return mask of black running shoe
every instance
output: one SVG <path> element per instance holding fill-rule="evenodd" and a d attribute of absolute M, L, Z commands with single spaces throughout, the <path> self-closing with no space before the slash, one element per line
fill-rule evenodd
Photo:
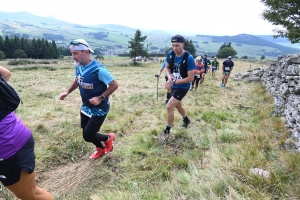
<path fill-rule="evenodd" d="M 188 126 L 191 122 L 192 121 L 188 118 L 183 120 L 182 128 L 187 128 Z"/>

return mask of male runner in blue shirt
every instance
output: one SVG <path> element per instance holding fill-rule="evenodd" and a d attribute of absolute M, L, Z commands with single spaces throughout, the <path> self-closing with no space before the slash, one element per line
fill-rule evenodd
<path fill-rule="evenodd" d="M 167 105 L 167 125 L 162 134 L 169 134 L 172 124 L 174 120 L 174 109 L 175 107 L 183 118 L 183 123 L 182 127 L 187 128 L 191 121 L 186 114 L 186 112 L 182 105 L 182 100 L 189 90 L 191 83 L 194 78 L 194 73 L 195 65 L 193 56 L 188 52 L 184 50 L 184 38 L 180 35 L 176 35 L 171 38 L 172 46 L 173 50 L 169 51 L 166 58 L 167 63 L 166 66 L 166 72 L 168 79 L 166 83 L 166 89 L 171 88 L 171 97 Z"/>
<path fill-rule="evenodd" d="M 114 133 L 110 133 L 106 135 L 98 133 L 109 111 L 110 104 L 108 97 L 110 95 L 118 88 L 118 84 L 105 66 L 93 59 L 92 60 L 91 53 L 95 52 L 90 47 L 86 41 L 82 39 L 78 39 L 70 42 L 70 50 L 76 66 L 75 75 L 75 79 L 67 90 L 66 92 L 60 94 L 60 99 L 64 101 L 64 98 L 78 87 L 79 87 L 80 93 L 82 99 L 81 116 L 81 127 L 83 130 L 83 137 L 86 142 L 92 142 L 96 147 L 96 151 L 89 157 L 92 159 L 96 159 L 103 155 L 112 151 L 113 149 L 113 143 L 116 137 Z"/>

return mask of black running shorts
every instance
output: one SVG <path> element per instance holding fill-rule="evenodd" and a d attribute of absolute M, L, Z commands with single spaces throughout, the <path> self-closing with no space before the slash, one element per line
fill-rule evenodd
<path fill-rule="evenodd" d="M 189 90 L 189 89 L 176 88 L 172 88 L 171 91 L 171 96 L 172 96 L 176 99 L 180 101 L 182 100 Z"/>
<path fill-rule="evenodd" d="M 32 134 L 30 138 L 27 142 L 18 152 L 9 158 L 5 160 L 0 161 L 0 180 L 4 186 L 8 186 L 12 185 L 16 183 L 20 180 L 21 171 L 23 170 L 30 174 L 34 172 L 35 166 L 34 142 L 34 139 Z"/>

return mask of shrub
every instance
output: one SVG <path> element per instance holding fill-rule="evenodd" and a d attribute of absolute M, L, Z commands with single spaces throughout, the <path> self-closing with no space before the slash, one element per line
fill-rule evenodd
<path fill-rule="evenodd" d="M 32 64 L 36 63 L 34 61 L 24 60 L 12 60 L 14 61 L 10 61 L 6 64 L 11 65 L 21 65 Z"/>
<path fill-rule="evenodd" d="M 18 49 L 19 50 L 15 50 L 13 53 L 13 57 L 16 58 L 27 58 L 27 55 L 24 50 Z"/>
<path fill-rule="evenodd" d="M 0 51 L 0 60 L 4 59 L 5 57 L 5 55 L 3 51 Z"/>

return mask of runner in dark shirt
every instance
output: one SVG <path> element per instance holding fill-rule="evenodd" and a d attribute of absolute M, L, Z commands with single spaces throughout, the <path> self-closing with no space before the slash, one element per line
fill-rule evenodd
<path fill-rule="evenodd" d="M 223 62 L 222 71 L 223 71 L 222 76 L 222 80 L 221 87 L 225 88 L 225 87 L 227 83 L 227 81 L 233 68 L 234 64 L 231 60 L 233 58 L 230 56 Z"/>

